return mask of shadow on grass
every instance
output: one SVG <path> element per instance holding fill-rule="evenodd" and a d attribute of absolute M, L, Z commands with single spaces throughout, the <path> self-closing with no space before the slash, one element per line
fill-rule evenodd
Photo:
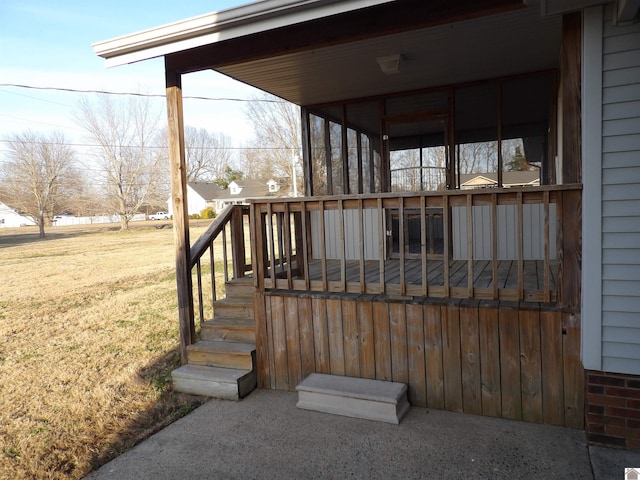
<path fill-rule="evenodd" d="M 158 359 L 139 370 L 138 374 L 141 382 L 148 384 L 150 388 L 160 393 L 159 398 L 148 409 L 139 412 L 127 422 L 126 426 L 121 431 L 116 433 L 112 442 L 94 455 L 89 461 L 91 470 L 85 473 L 87 475 L 138 444 L 180 418 L 186 415 L 207 401 L 207 397 L 184 394 L 174 391 L 171 376 L 171 371 L 180 366 L 180 356 L 179 349 L 175 348 Z"/>
<path fill-rule="evenodd" d="M 0 248 L 40 243 L 60 239 L 78 237 L 104 232 L 116 232 L 121 230 L 120 224 L 95 224 L 91 225 L 80 225 L 53 227 L 49 227 L 45 229 L 45 238 L 40 238 L 37 227 L 25 227 L 8 229 L 4 232 L 0 228 Z M 129 230 L 152 229 L 152 228 L 159 229 L 172 228 L 172 222 L 145 222 L 147 221 L 129 225 Z"/>

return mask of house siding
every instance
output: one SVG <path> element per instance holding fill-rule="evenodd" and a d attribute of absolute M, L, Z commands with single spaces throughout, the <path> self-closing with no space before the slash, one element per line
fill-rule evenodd
<path fill-rule="evenodd" d="M 535 204 L 522 206 L 523 229 L 523 248 L 524 260 L 544 260 L 544 205 Z M 515 205 L 498 205 L 496 210 L 498 238 L 498 260 L 516 260 L 518 256 L 517 233 L 517 214 Z M 472 210 L 473 220 L 473 259 L 478 260 L 492 260 L 492 239 L 491 206 L 474 206 Z M 465 207 L 452 207 L 453 238 L 453 260 L 463 260 L 467 258 L 467 234 L 466 211 Z M 549 250 L 551 259 L 556 260 L 556 204 L 549 204 Z"/>
<path fill-rule="evenodd" d="M 379 260 L 380 240 L 377 209 L 362 209 L 363 227 L 366 233 L 363 239 L 364 253 L 365 260 Z M 325 248 L 325 259 L 340 259 L 342 255 L 341 237 L 339 233 L 340 225 L 340 213 L 335 210 L 324 210 Z M 357 210 L 344 210 L 344 251 L 346 260 L 358 260 L 360 249 L 359 217 Z M 313 258 L 322 258 L 320 245 L 322 245 L 319 212 L 310 211 L 312 250 Z"/>
<path fill-rule="evenodd" d="M 640 375 L 640 81 L 640 23 L 615 27 L 612 20 L 612 9 L 607 9 L 604 18 L 603 26 L 602 85 L 602 270 L 602 371 Z"/>

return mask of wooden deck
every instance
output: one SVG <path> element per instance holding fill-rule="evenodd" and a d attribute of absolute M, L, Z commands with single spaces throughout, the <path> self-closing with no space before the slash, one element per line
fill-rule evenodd
<path fill-rule="evenodd" d="M 323 262 L 319 260 L 310 260 L 308 264 L 308 279 L 296 274 L 298 270 L 294 261 L 291 269 L 293 281 L 289 282 L 284 278 L 288 269 L 284 266 L 276 266 L 277 275 L 276 288 L 302 290 L 359 293 L 381 293 L 412 296 L 421 296 L 486 299 L 554 303 L 557 298 L 557 261 L 550 262 L 549 277 L 549 297 L 545 299 L 545 282 L 544 261 L 538 260 L 523 261 L 523 289 L 519 289 L 518 278 L 519 262 L 507 260 L 497 262 L 495 288 L 493 281 L 493 265 L 491 261 L 474 260 L 471 271 L 466 260 L 449 261 L 448 284 L 445 280 L 444 260 L 428 260 L 426 264 L 427 285 L 422 285 L 423 265 L 421 259 L 406 259 L 402 262 L 397 259 L 385 260 L 383 267 L 383 280 L 380 273 L 382 263 L 372 260 L 363 262 L 363 268 L 358 260 L 345 261 L 344 273 L 340 260 L 326 260 L 325 272 L 323 276 Z M 469 274 L 470 270 L 473 276 L 472 291 L 470 291 Z M 404 284 L 402 280 L 401 269 L 404 269 Z"/>
<path fill-rule="evenodd" d="M 443 299 L 412 302 L 381 295 L 350 295 L 321 292 L 317 294 L 287 290 L 261 291 L 256 296 L 256 347 L 258 382 L 259 387 L 291 391 L 312 372 L 399 382 L 408 384 L 410 404 L 417 406 L 579 428 L 584 428 L 584 372 L 580 359 L 580 316 L 536 303 Z"/>
<path fill-rule="evenodd" d="M 525 273 L 524 284 L 526 290 L 541 290 L 544 285 L 544 261 L 524 261 L 524 268 Z M 498 261 L 498 289 L 516 289 L 518 282 L 518 267 L 516 261 Z M 492 266 L 490 261 L 473 261 L 473 268 L 474 279 L 473 284 L 474 288 L 492 288 Z M 449 286 L 465 288 L 468 283 L 468 269 L 466 260 L 450 261 L 449 268 Z M 431 260 L 427 262 L 428 286 L 444 286 L 444 262 L 440 260 Z M 421 285 L 422 277 L 422 262 L 418 259 L 407 259 L 405 263 L 406 283 L 412 285 Z M 384 265 L 385 283 L 390 284 L 400 284 L 400 260 L 387 260 Z M 380 277 L 380 263 L 376 261 L 365 261 L 365 282 L 370 283 L 376 282 Z M 340 260 L 327 260 L 327 281 L 341 281 Z M 359 282 L 360 274 L 359 261 L 346 261 L 346 282 Z M 322 266 L 320 260 L 310 260 L 309 265 L 309 272 L 311 280 L 322 280 Z M 551 288 L 555 290 L 555 262 L 551 262 Z"/>

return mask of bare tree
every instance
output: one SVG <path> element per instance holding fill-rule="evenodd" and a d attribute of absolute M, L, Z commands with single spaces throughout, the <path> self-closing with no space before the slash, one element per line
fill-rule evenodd
<path fill-rule="evenodd" d="M 166 174 L 166 155 L 162 155 L 162 149 L 157 146 L 160 121 L 160 110 L 153 108 L 147 97 L 133 97 L 115 99 L 107 95 L 98 95 L 93 102 L 86 96 L 79 103 L 79 111 L 76 117 L 78 124 L 86 131 L 89 141 L 96 144 L 95 154 L 97 164 L 101 173 L 105 194 L 109 207 L 121 217 L 121 230 L 126 230 L 131 219 L 145 203 L 167 194 L 166 183 L 163 179 Z"/>
<path fill-rule="evenodd" d="M 298 106 L 266 94 L 251 99 L 245 112 L 254 127 L 254 137 L 249 144 L 248 152 L 244 160 L 244 170 L 247 177 L 267 179 L 271 177 L 285 177 L 289 179 L 292 187 L 295 178 L 297 191 L 302 191 L 303 186 L 300 129 L 300 110 Z"/>
<path fill-rule="evenodd" d="M 497 141 L 488 141 L 484 142 L 472 143 L 458 145 L 460 157 L 460 173 L 464 174 L 477 173 L 487 173 L 497 171 L 497 151 L 498 145 Z"/>
<path fill-rule="evenodd" d="M 202 128 L 186 126 L 184 130 L 185 158 L 187 170 L 186 174 L 188 182 L 208 182 L 222 177 L 227 166 L 231 165 L 233 159 L 231 138 L 223 133 L 215 133 Z M 166 156 L 168 149 L 168 138 L 166 129 L 160 134 L 160 144 L 163 148 L 163 152 Z"/>
<path fill-rule="evenodd" d="M 55 214 L 60 213 L 60 209 L 71 192 L 70 186 L 77 173 L 73 167 L 74 152 L 61 133 L 54 133 L 48 136 L 27 131 L 10 137 L 7 140 L 9 148 L 8 160 L 2 172 L 5 194 L 12 207 L 35 221 L 39 227 L 39 236 L 45 238 L 45 226 Z"/>

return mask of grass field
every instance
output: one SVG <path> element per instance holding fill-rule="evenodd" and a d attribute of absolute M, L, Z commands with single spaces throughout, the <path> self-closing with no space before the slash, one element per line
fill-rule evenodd
<path fill-rule="evenodd" d="M 38 240 L 36 228 L 0 229 L 0 479 L 70 479 L 79 478 L 201 404 L 204 398 L 179 394 L 171 390 L 170 371 L 179 364 L 177 307 L 174 266 L 173 234 L 169 224 L 142 222 L 127 232 L 119 232 L 116 225 L 51 228 L 46 240 Z M 191 229 L 192 242 L 205 229 L 205 224 Z"/>

